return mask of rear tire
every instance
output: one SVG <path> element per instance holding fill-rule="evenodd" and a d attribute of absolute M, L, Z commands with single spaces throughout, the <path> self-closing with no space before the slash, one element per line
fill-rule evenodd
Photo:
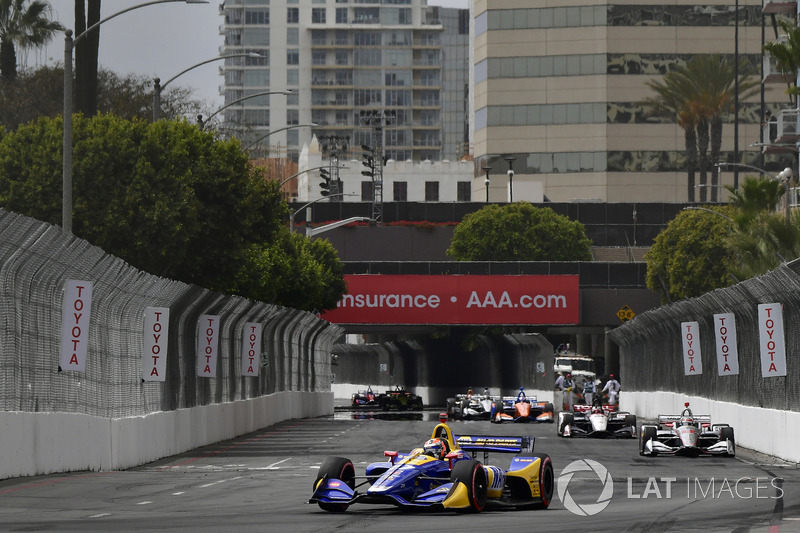
<path fill-rule="evenodd" d="M 545 404 L 543 412 L 546 413 L 551 413 L 551 415 L 555 416 L 554 406 L 553 404 L 549 402 Z M 554 418 L 550 420 L 551 423 L 554 422 Z"/>
<path fill-rule="evenodd" d="M 466 485 L 470 507 L 460 511 L 467 512 L 479 512 L 483 510 L 486 504 L 488 491 L 488 484 L 486 472 L 480 462 L 476 460 L 465 460 L 467 459 L 456 462 L 451 472 L 451 482 L 458 480 Z"/>
<path fill-rule="evenodd" d="M 346 483 L 353 490 L 355 486 L 355 472 L 353 464 L 349 459 L 333 456 L 329 456 L 322 463 L 318 471 L 317 477 L 312 487 L 315 491 L 321 480 L 327 476 L 327 479 L 338 479 Z M 328 512 L 345 512 L 349 506 L 348 504 L 340 504 L 326 503 L 318 502 L 320 508 Z"/>
<path fill-rule="evenodd" d="M 644 452 L 645 444 L 648 440 L 655 439 L 656 435 L 656 428 L 651 426 L 643 426 L 640 431 L 639 454 L 643 456 L 645 454 Z"/>

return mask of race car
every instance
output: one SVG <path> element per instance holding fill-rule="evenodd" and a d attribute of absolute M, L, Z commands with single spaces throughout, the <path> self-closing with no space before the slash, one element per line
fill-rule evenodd
<path fill-rule="evenodd" d="M 353 407 L 361 407 L 376 406 L 378 405 L 377 398 L 378 395 L 372 391 L 371 387 L 369 385 L 367 390 L 362 390 L 352 394 L 351 399 L 351 403 Z"/>
<path fill-rule="evenodd" d="M 389 390 L 379 395 L 377 401 L 382 410 L 388 410 L 392 409 L 403 410 L 423 410 L 423 404 L 422 398 L 415 394 L 409 392 L 397 386 L 394 390 Z"/>
<path fill-rule="evenodd" d="M 405 510 L 451 510 L 465 512 L 477 512 L 491 508 L 547 508 L 552 500 L 555 484 L 554 469 L 550 457 L 543 453 L 533 453 L 534 436 L 455 436 L 446 421 L 446 414 L 442 414 L 441 422 L 435 426 L 430 438 L 422 448 L 416 448 L 407 453 L 385 450 L 384 455 L 388 460 L 367 465 L 364 476 L 357 476 L 352 461 L 341 457 L 327 457 L 318 470 L 309 503 L 316 503 L 322 509 L 329 512 L 343 512 L 354 503 L 390 504 Z M 508 469 L 485 464 L 490 452 L 513 453 Z M 483 452 L 483 463 L 475 458 L 479 452 Z"/>
<path fill-rule="evenodd" d="M 448 398 L 446 404 L 446 408 L 449 418 L 454 419 L 489 419 L 491 414 L 491 407 L 493 403 L 500 401 L 499 397 L 489 396 L 488 389 L 484 389 L 483 395 L 475 395 L 471 388 L 466 394 L 458 394 L 452 398 Z"/>
<path fill-rule="evenodd" d="M 557 433 L 561 437 L 583 436 L 600 438 L 609 437 L 637 438 L 637 427 L 636 416 L 627 412 L 616 412 L 613 405 L 594 405 L 573 405 L 573 412 L 560 412 L 558 416 Z"/>
<path fill-rule="evenodd" d="M 733 428 L 727 424 L 712 424 L 709 415 L 696 415 L 690 410 L 688 401 L 680 415 L 658 415 L 658 425 L 643 425 L 640 430 L 639 441 L 639 455 L 653 455 L 665 454 L 691 456 L 695 457 L 701 455 L 716 455 L 735 456 L 735 441 Z"/>
<path fill-rule="evenodd" d="M 520 391 L 516 396 L 502 397 L 501 402 L 492 404 L 490 416 L 490 421 L 494 423 L 501 423 L 505 421 L 518 422 L 548 422 L 552 423 L 554 420 L 554 406 L 551 402 L 537 401 L 535 396 L 529 397 L 524 393 L 524 388 L 520 387 Z"/>

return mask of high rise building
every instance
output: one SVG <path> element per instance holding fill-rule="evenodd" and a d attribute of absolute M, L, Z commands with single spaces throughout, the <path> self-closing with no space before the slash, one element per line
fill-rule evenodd
<path fill-rule="evenodd" d="M 259 155 L 297 159 L 299 151 L 310 142 L 313 134 L 319 139 L 346 139 L 350 147 L 342 159 L 362 153 L 361 145 L 382 144 L 387 158 L 405 161 L 457 159 L 468 139 L 469 10 L 428 7 L 425 0 L 225 0 L 220 9 L 225 19 L 221 29 L 225 37 L 222 55 L 252 52 L 260 56 L 226 60 L 224 91 L 226 105 L 245 97 L 225 110 L 225 127 L 261 150 Z M 246 98 L 251 95 L 288 90 L 293 94 L 271 94 Z"/>
<path fill-rule="evenodd" d="M 662 202 L 728 198 L 720 185 L 733 185 L 733 169 L 723 171 L 717 189 L 725 195 L 711 196 L 713 161 L 709 161 L 706 189 L 690 187 L 687 175 L 684 131 L 672 116 L 655 114 L 643 101 L 656 95 L 647 82 L 658 81 L 677 64 L 684 64 L 701 53 L 746 58 L 761 79 L 763 29 L 773 32 L 770 20 L 762 18 L 762 0 L 742 0 L 735 3 L 634 0 L 623 0 L 611 3 L 564 0 L 555 3 L 543 0 L 474 0 L 474 151 L 477 162 L 476 183 L 481 182 L 480 167 L 492 167 L 490 199 L 497 202 L 508 199 L 507 157 L 513 157 L 513 182 L 541 181 L 547 198 L 553 201 Z M 762 154 L 761 122 L 766 110 L 780 110 L 779 102 L 786 102 L 785 85 L 765 84 L 762 90 L 725 110 L 720 160 L 779 170 L 787 164 L 774 158 L 787 156 Z M 697 185 L 703 184 L 698 171 Z"/>

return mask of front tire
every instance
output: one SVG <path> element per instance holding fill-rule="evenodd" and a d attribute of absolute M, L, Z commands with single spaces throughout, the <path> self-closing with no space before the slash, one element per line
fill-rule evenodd
<path fill-rule="evenodd" d="M 355 489 L 355 470 L 353 464 L 349 459 L 333 456 L 329 456 L 322 463 L 318 471 L 317 477 L 312 487 L 315 491 L 323 479 L 338 479 L 346 483 L 351 489 Z M 326 503 L 318 502 L 320 508 L 328 512 L 345 512 L 349 506 L 348 504 L 342 504 Z"/>
<path fill-rule="evenodd" d="M 467 459 L 456 462 L 451 472 L 451 482 L 455 483 L 457 480 L 465 484 L 467 488 L 470 507 L 461 511 L 478 513 L 483 510 L 486 504 L 488 492 L 488 484 L 486 472 L 480 462 L 476 460 L 465 460 Z"/>
<path fill-rule="evenodd" d="M 645 455 L 645 446 L 646 442 L 652 439 L 654 440 L 656 436 L 656 428 L 651 426 L 643 426 L 640 433 L 639 454 L 643 456 Z"/>
<path fill-rule="evenodd" d="M 735 443 L 734 430 L 731 426 L 720 427 L 720 441 L 724 441 L 726 440 L 730 441 L 733 446 L 735 451 Z"/>
<path fill-rule="evenodd" d="M 558 435 L 565 438 L 564 430 L 567 425 L 574 426 L 574 414 L 570 413 L 562 412 L 559 415 L 559 420 L 557 430 Z"/>

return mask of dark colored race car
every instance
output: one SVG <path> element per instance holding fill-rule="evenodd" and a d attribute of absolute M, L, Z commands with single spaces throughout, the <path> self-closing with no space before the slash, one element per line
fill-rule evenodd
<path fill-rule="evenodd" d="M 367 390 L 362 390 L 352 394 L 351 398 L 351 402 L 353 407 L 359 407 L 378 406 L 378 400 L 377 402 L 378 395 L 374 392 L 372 390 L 369 386 Z"/>
<path fill-rule="evenodd" d="M 641 425 L 639 441 L 639 455 L 658 455 L 662 454 L 690 456 L 695 457 L 701 455 L 716 455 L 735 456 L 735 441 L 733 428 L 726 424 L 711 424 L 710 415 L 694 415 L 686 402 L 684 411 L 679 415 L 658 415 L 658 425 Z"/>
<path fill-rule="evenodd" d="M 528 397 L 521 386 L 520 391 L 516 397 L 503 397 L 500 403 L 495 402 L 492 406 L 490 416 L 490 421 L 494 423 L 501 423 L 505 421 L 516 422 L 548 422 L 552 423 L 554 420 L 554 407 L 551 402 L 537 401 L 536 396 Z"/>
<path fill-rule="evenodd" d="M 397 386 L 394 390 L 389 390 L 384 393 L 379 395 L 377 399 L 378 404 L 382 410 L 423 410 L 423 403 L 421 397 L 415 394 L 409 392 Z"/>
<path fill-rule="evenodd" d="M 448 425 L 444 422 L 436 425 L 428 442 L 421 448 L 415 448 L 408 453 L 384 452 L 388 460 L 367 465 L 365 475 L 357 476 L 352 461 L 341 457 L 327 457 L 319 468 L 309 503 L 315 503 L 326 512 L 343 512 L 354 503 L 391 504 L 405 510 L 450 510 L 470 512 L 479 512 L 487 508 L 547 508 L 552 500 L 555 482 L 553 464 L 548 454 L 533 453 L 534 437 L 470 436 L 455 437 Z M 490 452 L 513 453 L 508 469 L 485 465 Z M 477 452 L 483 452 L 483 462 L 476 459 Z"/>
<path fill-rule="evenodd" d="M 607 405 L 573 405 L 573 412 L 560 412 L 558 416 L 557 434 L 562 437 L 584 436 L 601 438 L 608 437 L 637 438 L 637 425 L 636 416 L 630 413 L 615 411 L 615 406 Z"/>

